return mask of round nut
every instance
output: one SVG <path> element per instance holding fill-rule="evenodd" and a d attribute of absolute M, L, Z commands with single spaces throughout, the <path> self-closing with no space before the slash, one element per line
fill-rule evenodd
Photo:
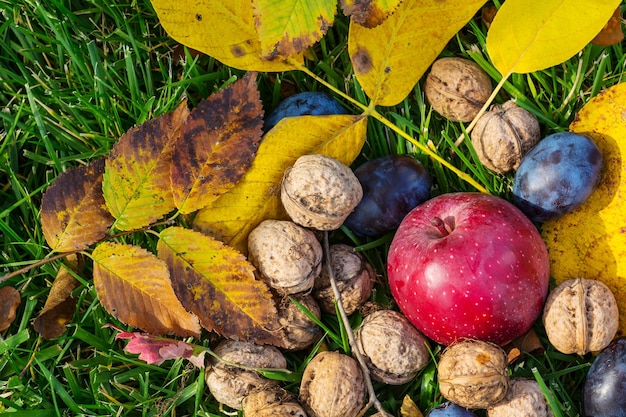
<path fill-rule="evenodd" d="M 206 373 L 205 377 L 208 389 L 217 401 L 239 411 L 242 407 L 242 400 L 251 392 L 262 387 L 276 386 L 278 382 L 266 378 L 254 371 L 227 364 L 223 361 L 247 367 L 258 368 L 274 368 L 285 369 L 287 365 L 285 357 L 276 347 L 258 345 L 248 342 L 225 339 L 216 346 L 214 353 L 224 361 L 211 357 L 211 367 Z"/>
<path fill-rule="evenodd" d="M 471 134 L 472 143 L 480 160 L 488 169 L 502 174 L 518 168 L 523 157 L 540 139 L 540 129 L 539 122 L 533 114 L 515 104 L 511 99 L 502 105 L 493 105 L 490 111 L 484 113 L 478 120 Z"/>
<path fill-rule="evenodd" d="M 487 411 L 487 417 L 552 417 L 553 414 L 537 382 L 529 379 L 513 378 L 510 382 L 509 390 L 503 401 L 489 408 Z"/>
<path fill-rule="evenodd" d="M 366 316 L 361 325 L 356 329 L 355 334 L 356 345 L 363 354 L 368 368 L 373 379 L 392 385 L 398 385 L 406 383 L 413 379 L 422 368 L 426 366 L 430 359 L 427 340 L 401 313 L 391 310 L 380 310 Z"/>
<path fill-rule="evenodd" d="M 249 234 L 248 241 L 249 258 L 251 262 L 259 271 L 262 279 L 270 286 L 283 294 L 291 294 L 306 291 L 312 288 L 315 278 L 320 274 L 323 254 L 322 248 L 314 233 L 290 221 L 264 220 Z"/>
<path fill-rule="evenodd" d="M 258 390 L 251 393 L 243 399 L 243 415 L 251 417 L 307 417 L 306 413 L 299 403 L 295 400 L 292 394 L 278 387 L 270 387 L 272 388 Z"/>
<path fill-rule="evenodd" d="M 600 281 L 592 279 L 577 278 L 564 281 L 549 294 L 544 307 L 543 322 L 550 343 L 559 351 L 566 354 L 575 353 L 579 355 L 599 351 L 608 346 L 617 333 L 619 322 L 619 313 L 616 300 L 610 289 Z"/>
<path fill-rule="evenodd" d="M 281 187 L 281 200 L 286 211 L 294 222 L 303 226 L 319 230 L 334 230 L 340 227 L 362 198 L 363 193 L 362 188 L 357 178 L 351 169 L 336 159 L 324 155 L 314 154 L 301 156 L 284 174 Z"/>
<path fill-rule="evenodd" d="M 353 247 L 343 244 L 334 244 L 329 247 L 332 271 L 340 293 L 342 302 L 345 312 L 349 315 L 353 313 L 369 299 L 374 283 L 375 273 L 371 265 L 367 262 L 362 254 L 353 251 Z M 318 302 L 322 311 L 331 314 L 336 314 L 334 293 L 330 283 L 330 279 L 327 265 L 324 261 L 321 274 L 315 280 L 312 294 Z"/>
<path fill-rule="evenodd" d="M 493 90 L 490 78 L 482 68 L 472 61 L 460 58 L 440 58 L 434 62 L 425 82 L 424 91 L 427 99 L 435 111 L 450 120 L 457 122 L 468 122 L 472 120 L 487 101 Z"/>
<path fill-rule="evenodd" d="M 285 340 L 287 344 L 286 349 L 293 351 L 304 349 L 310 346 L 322 337 L 322 329 L 294 303 L 290 299 L 286 298 L 280 303 L 278 311 L 279 322 L 285 334 Z M 321 317 L 320 307 L 313 297 L 309 294 L 297 294 L 292 297 L 307 309 L 318 319 Z"/>
<path fill-rule="evenodd" d="M 356 361 L 352 357 L 338 352 L 324 351 L 315 356 L 306 367 L 303 373 L 300 389 L 300 401 L 310 417 L 342 417 L 355 415 L 366 405 L 366 389 L 362 372 Z"/>
<path fill-rule="evenodd" d="M 506 353 L 498 346 L 488 342 L 477 340 L 465 340 L 453 344 L 447 347 L 442 354 L 438 366 L 438 377 L 441 394 L 447 399 L 463 407 L 472 409 L 481 408 L 487 408 L 501 401 L 506 394 L 509 386 L 509 378 Z"/>

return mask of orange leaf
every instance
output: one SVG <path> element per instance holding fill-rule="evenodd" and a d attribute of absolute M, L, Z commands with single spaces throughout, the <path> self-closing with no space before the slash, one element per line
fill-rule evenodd
<path fill-rule="evenodd" d="M 0 332 L 6 331 L 16 318 L 16 311 L 21 302 L 21 297 L 19 292 L 12 287 L 0 287 Z"/>
<path fill-rule="evenodd" d="M 592 39 L 591 43 L 602 46 L 609 46 L 619 44 L 624 38 L 624 34 L 621 27 L 621 6 L 616 9 L 614 13 L 607 23 L 596 37 Z"/>
<path fill-rule="evenodd" d="M 256 73 L 248 73 L 245 77 L 200 103 L 190 114 L 181 132 L 181 136 L 175 148 L 170 171 L 175 203 L 181 213 L 188 214 L 206 206 L 232 188 L 251 165 L 259 142 L 262 136 L 263 112 L 259 93 L 256 87 Z"/>
<path fill-rule="evenodd" d="M 197 318 L 184 309 L 173 290 L 167 265 L 151 253 L 139 247 L 108 242 L 104 242 L 96 247 L 92 254 L 94 265 L 94 285 L 101 304 L 107 311 L 122 322 L 156 335 L 171 334 L 182 336 L 199 336 L 201 329 Z"/>
<path fill-rule="evenodd" d="M 103 181 L 103 192 L 108 209 L 116 219 L 114 226 L 120 230 L 131 230 L 147 226 L 175 208 L 170 181 L 170 166 L 175 143 L 179 136 L 179 130 L 190 113 L 185 100 L 174 111 L 160 116 L 126 132 L 114 146 L 106 159 L 106 166 Z"/>
<path fill-rule="evenodd" d="M 43 195 L 41 213 L 42 230 L 48 244 L 53 251 L 66 252 L 82 250 L 104 237 L 113 220 L 110 214 L 107 210 L 102 192 L 102 183 L 104 167 L 104 158 L 99 158 L 88 165 L 72 168 L 61 174 Z"/>
<path fill-rule="evenodd" d="M 72 291 L 78 287 L 79 283 L 72 275 L 68 269 L 70 268 L 76 271 L 77 267 L 76 263 L 77 259 L 77 255 L 69 255 L 66 260 L 74 264 L 60 268 L 50 290 L 48 297 L 42 310 L 32 324 L 34 328 L 43 338 L 48 340 L 59 337 L 65 332 L 67 324 L 71 322 L 75 309 L 78 300 L 71 297 Z"/>
<path fill-rule="evenodd" d="M 203 327 L 211 331 L 215 331 L 226 337 L 236 338 L 260 344 L 284 345 L 282 333 L 279 328 L 278 315 L 270 290 L 263 282 L 255 279 L 254 268 L 243 255 L 219 241 L 195 231 L 178 227 L 171 227 L 161 232 L 157 248 L 159 257 L 170 267 L 174 289 L 184 306 L 199 317 Z"/>

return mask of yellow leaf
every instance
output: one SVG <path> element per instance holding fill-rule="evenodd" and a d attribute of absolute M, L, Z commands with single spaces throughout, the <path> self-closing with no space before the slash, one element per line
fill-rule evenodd
<path fill-rule="evenodd" d="M 261 58 L 261 45 L 255 28 L 252 4 L 251 0 L 181 0 L 173 2 L 169 0 L 151 0 L 152 5 L 157 13 L 160 23 L 171 37 L 182 44 L 199 51 L 203 52 L 230 67 L 252 71 L 274 72 L 287 71 L 295 69 L 292 64 L 282 61 L 269 61 Z M 297 56 L 295 61 L 302 62 L 302 56 Z"/>
<path fill-rule="evenodd" d="M 197 315 L 203 327 L 210 331 L 215 331 L 227 337 L 240 339 L 262 344 L 284 345 L 283 333 L 279 330 L 278 313 L 269 288 L 261 281 L 255 279 L 254 268 L 242 254 L 218 241 L 201 233 L 180 227 L 171 227 L 161 231 L 157 249 L 159 257 L 171 268 L 174 289 L 184 306 Z"/>
<path fill-rule="evenodd" d="M 124 323 L 156 335 L 171 334 L 182 336 L 199 336 L 201 329 L 197 318 L 184 309 L 173 290 L 167 265 L 151 253 L 139 247 L 109 242 L 104 242 L 96 247 L 92 254 L 94 265 L 94 286 L 101 304 L 109 313 Z"/>
<path fill-rule="evenodd" d="M 350 24 L 348 48 L 353 67 L 358 80 L 366 93 L 376 105 L 391 106 L 398 104 L 407 96 L 424 73 L 454 35 L 470 20 L 483 4 L 485 0 L 469 0 L 461 2 L 450 2 L 438 0 L 404 0 L 393 14 L 377 27 L 369 29 L 353 22 Z"/>
<path fill-rule="evenodd" d="M 419 408 L 411 398 L 408 394 L 403 399 L 401 407 L 400 413 L 402 417 L 423 417 L 423 415 Z"/>
<path fill-rule="evenodd" d="M 584 204 L 572 212 L 543 224 L 542 234 L 548 248 L 552 274 L 558 283 L 571 278 L 581 277 L 601 280 L 612 290 L 616 297 L 620 313 L 620 331 L 623 335 L 626 330 L 626 216 L 626 140 L 626 83 L 621 83 L 605 91 L 588 102 L 578 114 L 576 118 L 570 126 L 570 130 L 592 138 L 603 154 L 604 160 L 603 175 L 599 186 Z"/>
<path fill-rule="evenodd" d="M 367 1 L 359 0 L 341 0 L 340 4 L 345 15 L 350 17 L 352 21 L 366 27 L 371 28 L 375 27 L 384 22 L 399 6 L 402 0 L 371 0 Z"/>
<path fill-rule="evenodd" d="M 268 59 L 285 58 L 297 55 L 322 38 L 328 29 L 333 23 L 337 4 L 335 0 L 318 0 L 314 1 L 302 0 L 253 0 L 255 22 L 261 43 L 262 55 Z"/>
<path fill-rule="evenodd" d="M 597 35 L 610 18 L 621 0 L 507 0 L 498 11 L 490 27 L 486 41 L 487 51 L 494 65 L 502 75 L 507 76 L 512 73 L 528 73 L 551 67 L 565 61 L 575 55 Z"/>
<path fill-rule="evenodd" d="M 327 155 L 338 159 L 347 165 L 351 164 L 358 155 L 365 141 L 367 123 L 367 119 L 360 116 L 339 115 L 329 116 L 306 116 L 286 118 L 282 120 L 264 136 L 252 166 L 235 187 L 207 207 L 199 211 L 194 221 L 194 228 L 217 237 L 243 253 L 247 253 L 246 239 L 250 231 L 266 218 L 280 219 L 287 218 L 280 200 L 280 184 L 284 171 L 294 163 L 297 158 L 305 154 L 318 153 Z"/>

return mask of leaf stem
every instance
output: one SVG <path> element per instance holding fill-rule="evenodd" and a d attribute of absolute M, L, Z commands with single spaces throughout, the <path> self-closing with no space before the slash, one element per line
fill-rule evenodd
<path fill-rule="evenodd" d="M 333 292 L 337 308 L 340 314 L 340 317 L 345 328 L 349 342 L 351 347 L 352 353 L 356 358 L 363 372 L 366 386 L 369 396 L 369 400 L 365 407 L 358 413 L 356 417 L 360 417 L 364 415 L 367 410 L 373 405 L 382 415 L 392 417 L 384 409 L 376 396 L 369 370 L 367 366 L 364 358 L 356 342 L 349 319 L 343 305 L 340 292 L 337 285 L 332 267 L 332 262 L 329 245 L 328 231 L 324 231 L 324 238 L 323 240 L 325 261 L 330 282 Z"/>
<path fill-rule="evenodd" d="M 12 272 L 8 274 L 0 276 L 0 283 L 5 281 L 16 276 L 26 273 L 32 269 L 39 267 L 46 264 L 66 257 L 70 255 L 77 253 L 81 251 L 74 251 L 68 252 L 60 253 L 54 256 L 43 259 L 26 266 L 18 270 Z"/>

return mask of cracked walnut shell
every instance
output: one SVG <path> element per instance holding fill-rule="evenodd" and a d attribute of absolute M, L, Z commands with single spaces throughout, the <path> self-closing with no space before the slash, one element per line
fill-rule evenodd
<path fill-rule="evenodd" d="M 507 393 L 509 386 L 508 362 L 506 353 L 498 346 L 492 343 L 478 340 L 469 339 L 449 345 L 443 352 L 438 365 L 438 377 L 441 394 L 447 399 L 463 407 L 472 409 L 481 408 L 487 408 L 501 401 Z"/>
<path fill-rule="evenodd" d="M 307 417 L 306 413 L 302 407 L 295 399 L 292 393 L 278 387 L 272 387 L 267 389 L 262 389 L 254 391 L 244 398 L 243 403 L 243 415 L 247 417 Z"/>
<path fill-rule="evenodd" d="M 321 154 L 303 155 L 295 161 L 293 166 L 286 170 L 282 180 L 281 189 L 281 201 L 287 213 L 294 222 L 302 226 L 318 230 L 326 231 L 338 229 L 362 199 L 363 191 L 360 182 L 350 168 L 336 159 Z"/>
<path fill-rule="evenodd" d="M 539 385 L 536 380 L 517 378 L 513 378 L 510 382 L 510 386 L 506 396 L 502 401 L 487 410 L 487 417 L 552 417 L 553 414 Z"/>
<path fill-rule="evenodd" d="M 577 278 L 564 281 L 560 284 L 549 294 L 544 307 L 543 322 L 550 343 L 559 351 L 566 354 L 574 353 L 581 355 L 591 352 L 597 352 L 608 346 L 617 333 L 619 322 L 619 313 L 616 300 L 610 289 L 600 281 L 592 279 Z"/>

